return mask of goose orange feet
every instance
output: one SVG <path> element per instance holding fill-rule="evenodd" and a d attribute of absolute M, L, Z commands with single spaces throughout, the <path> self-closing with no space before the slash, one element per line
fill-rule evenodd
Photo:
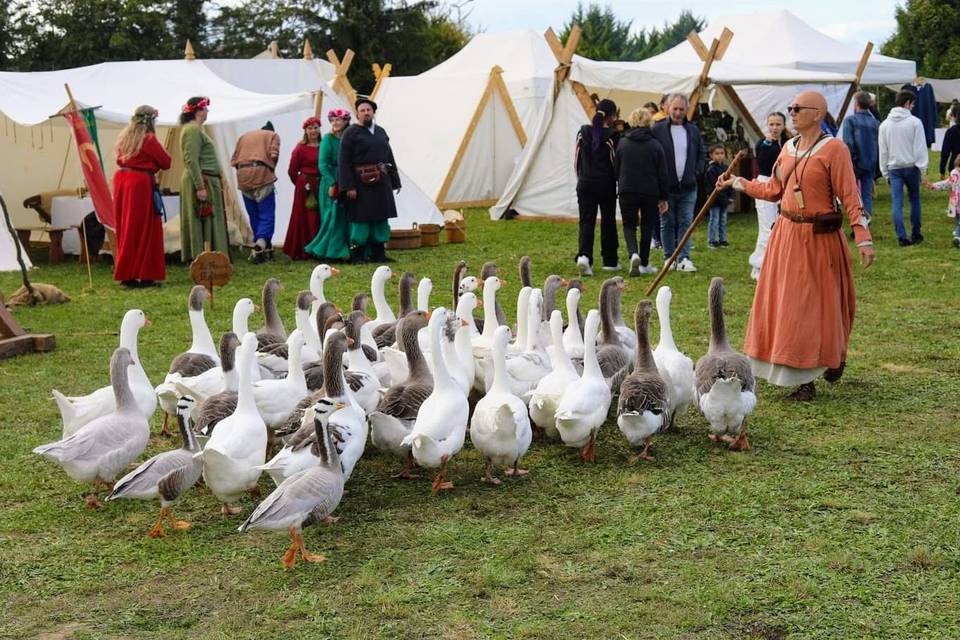
<path fill-rule="evenodd" d="M 241 512 L 241 508 L 224 503 L 221 508 L 221 513 L 224 515 L 237 515 Z"/>

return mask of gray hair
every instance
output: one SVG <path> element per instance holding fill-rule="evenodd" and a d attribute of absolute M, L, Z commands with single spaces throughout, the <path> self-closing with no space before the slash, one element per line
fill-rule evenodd
<path fill-rule="evenodd" d="M 668 96 L 667 104 L 670 104 L 676 100 L 682 100 L 685 106 L 689 106 L 689 99 L 687 95 L 682 93 L 673 93 Z"/>

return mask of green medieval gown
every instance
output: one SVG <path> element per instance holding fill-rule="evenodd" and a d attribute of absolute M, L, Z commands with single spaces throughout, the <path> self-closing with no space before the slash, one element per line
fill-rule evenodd
<path fill-rule="evenodd" d="M 329 189 L 337 183 L 338 159 L 341 139 L 331 133 L 322 138 L 319 149 L 319 166 L 320 180 L 318 198 L 320 218 L 320 228 L 316 236 L 305 248 L 307 253 L 319 259 L 340 260 L 348 258 L 350 254 L 348 244 L 350 229 L 343 206 L 340 201 L 329 196 Z"/>

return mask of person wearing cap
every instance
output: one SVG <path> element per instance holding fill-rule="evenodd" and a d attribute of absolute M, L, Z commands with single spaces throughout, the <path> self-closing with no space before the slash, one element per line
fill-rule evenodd
<path fill-rule="evenodd" d="M 360 98 L 355 105 L 359 122 L 346 128 L 341 140 L 337 174 L 340 194 L 343 198 L 350 226 L 349 242 L 351 263 L 392 261 L 385 254 L 385 244 L 390 238 L 389 218 L 398 217 L 393 190 L 399 192 L 401 186 L 399 174 L 387 134 L 384 129 L 373 122 L 377 104 L 368 98 Z"/>
<path fill-rule="evenodd" d="M 717 184 L 720 188 L 732 187 L 754 198 L 780 202 L 780 213 L 771 233 L 747 325 L 744 348 L 754 374 L 777 386 L 798 387 L 788 398 L 807 402 L 816 396 L 815 379 L 822 375 L 827 382 L 838 382 L 843 372 L 856 309 L 856 299 L 850 251 L 843 233 L 843 216 L 835 206 L 835 198 L 842 202 L 864 268 L 874 262 L 874 252 L 848 147 L 840 140 L 821 133 L 821 122 L 828 110 L 824 96 L 816 92 L 801 92 L 788 109 L 793 130 L 800 135 L 784 144 L 767 182 L 751 181 L 734 176 Z"/>
<path fill-rule="evenodd" d="M 311 242 L 306 246 L 305 251 L 315 258 L 331 261 L 346 260 L 350 255 L 349 245 L 350 227 L 343 207 L 340 202 L 337 178 L 337 168 L 341 139 L 345 130 L 350 124 L 351 114 L 347 109 L 338 108 L 329 111 L 327 115 L 331 128 L 331 132 L 322 138 L 319 149 L 319 166 L 320 180 L 318 194 L 320 217 L 320 229 Z"/>
<path fill-rule="evenodd" d="M 210 250 L 222 252 L 229 257 L 229 246 L 219 162 L 213 141 L 201 128 L 207 118 L 210 102 L 207 97 L 191 97 L 182 108 L 179 120 L 181 126 L 180 141 L 184 170 L 180 187 L 180 211 L 181 257 L 184 262 L 189 262 L 205 250 L 205 245 L 209 244 Z"/>
<path fill-rule="evenodd" d="M 318 159 L 321 136 L 321 121 L 315 117 L 309 117 L 302 123 L 303 137 L 293 150 L 288 167 L 288 174 L 295 187 L 292 209 L 282 250 L 293 260 L 306 260 L 311 258 L 305 251 L 306 245 L 315 237 L 320 227 L 318 194 L 319 182 Z"/>
<path fill-rule="evenodd" d="M 272 258 L 272 240 L 275 224 L 275 207 L 276 203 L 275 184 L 276 180 L 275 169 L 279 157 L 280 141 L 279 135 L 275 133 L 272 123 L 268 121 L 261 129 L 244 133 L 238 140 L 230 163 L 236 170 L 238 184 L 253 234 L 254 246 L 250 259 L 254 263 L 259 263 Z"/>

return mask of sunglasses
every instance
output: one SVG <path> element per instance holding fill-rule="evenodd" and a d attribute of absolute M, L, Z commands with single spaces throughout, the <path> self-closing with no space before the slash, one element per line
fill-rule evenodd
<path fill-rule="evenodd" d="M 803 110 L 820 110 L 816 107 L 813 107 L 797 105 L 791 105 L 786 108 L 786 112 L 793 114 L 799 114 Z"/>

